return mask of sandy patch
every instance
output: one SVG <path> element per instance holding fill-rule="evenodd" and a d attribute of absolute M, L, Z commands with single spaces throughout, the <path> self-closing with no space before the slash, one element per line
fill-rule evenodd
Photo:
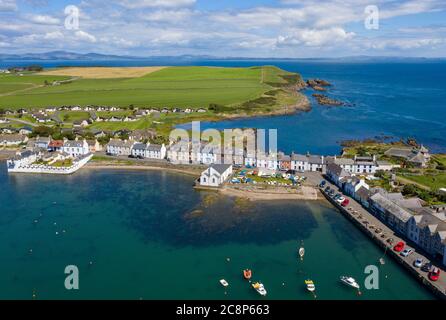
<path fill-rule="evenodd" d="M 39 73 L 41 75 L 60 76 L 64 76 L 79 77 L 87 79 L 99 79 L 122 78 L 135 78 L 140 77 L 163 69 L 167 67 L 74 67 L 72 68 L 64 68 L 55 70 L 47 71 Z"/>

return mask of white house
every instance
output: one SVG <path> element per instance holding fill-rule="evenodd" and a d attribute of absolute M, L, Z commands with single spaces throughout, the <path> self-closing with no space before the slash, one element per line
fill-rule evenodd
<path fill-rule="evenodd" d="M 170 146 L 168 151 L 167 152 L 167 158 L 170 162 L 175 163 L 190 164 L 191 160 L 191 158 L 189 144 L 184 142 L 180 142 L 174 144 Z"/>
<path fill-rule="evenodd" d="M 132 154 L 132 149 L 135 142 L 131 140 L 129 141 L 126 140 L 124 141 L 117 139 L 111 139 L 106 148 L 106 152 L 108 155 L 121 156 L 128 156 Z"/>
<path fill-rule="evenodd" d="M 8 169 L 13 169 L 19 167 L 27 166 L 30 165 L 36 161 L 37 161 L 38 153 L 33 152 L 29 151 L 25 151 L 23 152 L 18 152 L 14 158 L 7 160 L 7 165 Z"/>
<path fill-rule="evenodd" d="M 146 152 L 145 154 L 146 158 L 153 159 L 161 160 L 166 158 L 167 150 L 164 144 L 160 145 L 153 144 L 149 144 L 146 148 Z"/>
<path fill-rule="evenodd" d="M 367 189 L 368 190 L 370 189 L 369 185 L 366 183 L 364 179 L 361 179 L 357 177 L 353 177 L 349 179 L 348 178 L 344 185 L 344 189 L 346 194 L 351 196 L 354 197 L 358 190 L 362 188 L 363 187 Z"/>
<path fill-rule="evenodd" d="M 72 141 L 68 140 L 64 141 L 64 144 L 62 148 L 62 152 L 66 153 L 72 156 L 72 157 L 76 157 L 86 155 L 90 153 L 89 145 L 88 144 L 86 140 L 84 139 L 85 140 L 80 140 Z"/>
<path fill-rule="evenodd" d="M 28 141 L 28 137 L 23 135 L 17 134 L 7 134 L 5 135 L 0 135 L 0 145 L 3 146 L 17 146 Z"/>
<path fill-rule="evenodd" d="M 133 157 L 140 157 L 145 158 L 146 156 L 146 151 L 147 145 L 142 143 L 135 143 L 132 148 L 131 153 Z"/>
<path fill-rule="evenodd" d="M 200 181 L 200 185 L 202 186 L 219 187 L 231 176 L 233 168 L 231 164 L 213 164 L 201 174 Z"/>

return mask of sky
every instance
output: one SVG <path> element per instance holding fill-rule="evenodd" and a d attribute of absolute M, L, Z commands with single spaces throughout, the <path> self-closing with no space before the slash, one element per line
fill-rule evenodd
<path fill-rule="evenodd" d="M 373 56 L 446 57 L 446 0 L 107 0 L 0 0 L 0 54 L 36 53 L 60 50 L 82 53 L 90 52 L 147 57 L 152 56 L 203 55 L 226 57 L 312 58 L 318 57 Z"/>

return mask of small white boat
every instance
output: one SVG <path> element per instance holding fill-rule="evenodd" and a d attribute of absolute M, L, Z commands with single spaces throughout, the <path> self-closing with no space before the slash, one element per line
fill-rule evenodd
<path fill-rule="evenodd" d="M 302 246 L 299 250 L 299 255 L 301 259 L 302 261 L 303 259 L 305 254 L 305 250 Z"/>
<path fill-rule="evenodd" d="M 224 287 L 228 287 L 229 285 L 229 284 L 225 279 L 221 279 L 220 282 L 220 284 Z"/>
<path fill-rule="evenodd" d="M 342 276 L 340 279 L 342 283 L 343 283 L 351 287 L 358 289 L 360 289 L 360 287 L 359 285 L 354 278 L 346 276 Z"/>
<path fill-rule="evenodd" d="M 267 294 L 267 292 L 262 283 L 257 282 L 253 284 L 252 283 L 252 287 L 262 296 L 266 296 Z"/>
<path fill-rule="evenodd" d="M 311 280 L 305 280 L 305 283 L 307 287 L 307 290 L 310 292 L 314 292 L 316 289 L 313 281 Z"/>

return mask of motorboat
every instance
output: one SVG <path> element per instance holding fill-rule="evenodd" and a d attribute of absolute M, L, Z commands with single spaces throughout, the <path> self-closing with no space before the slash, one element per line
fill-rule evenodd
<path fill-rule="evenodd" d="M 299 250 L 299 255 L 301 259 L 302 261 L 303 259 L 305 254 L 305 250 L 302 246 Z"/>
<path fill-rule="evenodd" d="M 267 292 L 262 283 L 257 282 L 253 284 L 252 283 L 252 287 L 262 296 L 266 296 L 267 294 Z"/>
<path fill-rule="evenodd" d="M 225 279 L 221 279 L 220 282 L 220 284 L 224 287 L 228 287 L 229 285 L 229 284 Z"/>
<path fill-rule="evenodd" d="M 246 269 L 243 271 L 243 275 L 246 280 L 250 280 L 252 277 L 252 271 L 250 269 Z"/>
<path fill-rule="evenodd" d="M 351 287 L 358 289 L 360 289 L 360 287 L 359 285 L 354 278 L 346 276 L 342 276 L 340 279 L 342 283 L 343 283 Z"/>
<path fill-rule="evenodd" d="M 317 289 L 316 288 L 313 281 L 311 280 L 305 280 L 305 285 L 306 283 L 307 289 L 308 291 L 313 292 Z"/>

